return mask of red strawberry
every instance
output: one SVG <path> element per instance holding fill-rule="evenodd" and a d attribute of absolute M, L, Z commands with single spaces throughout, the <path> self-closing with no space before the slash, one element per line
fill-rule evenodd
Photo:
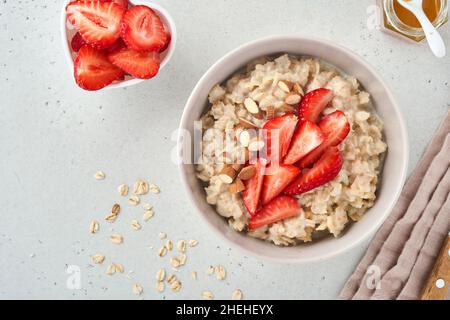
<path fill-rule="evenodd" d="M 70 2 L 82 1 L 87 2 L 87 1 L 92 2 L 113 2 L 120 5 L 121 6 L 126 10 L 128 7 L 128 0 L 75 0 Z"/>
<path fill-rule="evenodd" d="M 77 84 L 82 88 L 88 90 L 97 90 L 102 88 L 117 80 L 123 79 L 124 74 L 123 71 L 112 64 L 104 53 L 88 45 L 84 45 L 79 51 L 74 63 L 74 74 Z"/>
<path fill-rule="evenodd" d="M 165 45 L 158 51 L 161 53 L 167 50 L 171 42 L 171 34 L 170 32 L 166 32 L 166 37 L 167 37 Z"/>
<path fill-rule="evenodd" d="M 299 105 L 298 113 L 300 121 L 308 120 L 313 122 L 317 121 L 320 114 L 325 108 L 332 99 L 333 97 L 333 91 L 323 88 L 319 88 L 308 93 L 304 96 Z"/>
<path fill-rule="evenodd" d="M 330 147 L 313 167 L 304 174 L 303 174 L 288 186 L 284 191 L 285 194 L 290 195 L 298 195 L 307 192 L 320 186 L 334 179 L 340 171 L 342 167 L 343 161 L 338 148 L 336 147 Z"/>
<path fill-rule="evenodd" d="M 138 5 L 128 9 L 128 10 L 123 17 L 121 24 L 121 35 L 128 47 L 136 51 L 159 51 L 164 47 L 167 41 L 167 37 L 164 26 L 159 17 L 151 8 L 143 5 Z"/>
<path fill-rule="evenodd" d="M 325 151 L 327 149 L 331 146 L 336 146 L 340 144 L 347 136 L 350 130 L 350 125 L 344 113 L 340 110 L 336 110 L 336 111 L 330 114 L 323 117 L 318 124 L 323 133 L 325 137 L 325 141 L 318 147 L 300 161 L 299 165 L 301 168 L 305 168 L 309 167 L 317 161 Z"/>
<path fill-rule="evenodd" d="M 120 37 L 113 45 L 105 50 L 108 53 L 110 53 L 118 51 L 118 50 L 123 48 L 127 46 L 126 45 L 122 39 Z"/>
<path fill-rule="evenodd" d="M 265 167 L 266 165 L 266 161 L 262 159 L 258 159 L 255 165 L 256 167 L 256 174 L 250 179 L 244 182 L 245 188 L 242 195 L 244 203 L 249 213 L 252 215 L 258 210 L 260 196 L 264 178 Z"/>
<path fill-rule="evenodd" d="M 322 132 L 320 128 L 314 123 L 307 120 L 299 125 L 292 139 L 291 145 L 289 150 L 283 162 L 286 164 L 293 164 L 305 156 L 310 152 L 319 146 L 326 139 Z"/>
<path fill-rule="evenodd" d="M 281 162 L 281 160 L 288 150 L 291 140 L 292 136 L 294 132 L 298 121 L 297 117 L 293 114 L 288 114 L 270 120 L 264 125 L 263 130 L 265 130 L 267 144 L 267 157 L 272 159 L 275 162 Z"/>
<path fill-rule="evenodd" d="M 120 22 L 124 13 L 124 9 L 118 4 L 110 2 L 91 2 L 77 1 L 69 3 L 66 7 L 67 16 L 69 20 L 78 30 L 85 41 L 96 48 L 102 49 L 107 48 L 115 43 L 120 36 Z"/>
<path fill-rule="evenodd" d="M 73 37 L 71 41 L 71 47 L 74 52 L 78 52 L 82 46 L 84 46 L 86 43 L 86 41 L 84 40 L 79 32 L 77 32 Z"/>
<path fill-rule="evenodd" d="M 120 49 L 113 52 L 108 55 L 108 59 L 115 65 L 120 68 L 127 73 L 137 78 L 144 79 L 148 79 L 154 77 L 158 73 L 160 65 L 160 58 L 158 52 L 138 52 L 133 50 L 126 47 Z"/>
<path fill-rule="evenodd" d="M 266 169 L 261 198 L 262 206 L 268 203 L 283 191 L 300 173 L 300 169 L 294 166 L 290 165 L 282 164 L 277 164 L 273 163 L 266 168 Z"/>
<path fill-rule="evenodd" d="M 297 200 L 291 197 L 287 196 L 279 196 L 273 200 L 265 206 L 258 212 L 250 218 L 250 222 L 248 226 L 248 230 L 253 230 L 272 223 L 285 219 L 297 216 L 303 211 Z"/>

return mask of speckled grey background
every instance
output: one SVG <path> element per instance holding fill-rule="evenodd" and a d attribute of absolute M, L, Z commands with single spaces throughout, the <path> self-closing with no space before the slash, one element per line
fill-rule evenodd
<path fill-rule="evenodd" d="M 404 113 L 410 134 L 411 150 L 410 168 L 414 167 L 443 115 L 450 106 L 450 55 L 441 60 L 434 59 L 425 44 L 411 44 L 367 27 L 369 0 L 301 0 L 247 0 L 173 0 L 157 1 L 171 12 L 176 22 L 179 34 L 177 50 L 171 62 L 156 79 L 130 88 L 98 93 L 87 93 L 74 86 L 61 49 L 59 26 L 61 1 L 1 0 L 0 5 L 0 203 L 0 298 L 76 298 L 135 299 L 130 288 L 137 281 L 144 287 L 145 299 L 199 298 L 202 290 L 211 290 L 217 298 L 229 298 L 234 288 L 241 288 L 248 299 L 267 299 L 336 298 L 340 289 L 364 252 L 368 242 L 347 253 L 325 262 L 306 265 L 280 265 L 261 261 L 230 248 L 199 222 L 181 186 L 176 166 L 169 160 L 174 144 L 170 136 L 178 125 L 185 101 L 198 79 L 215 60 L 241 44 L 267 35 L 301 33 L 333 40 L 361 54 L 380 72 L 392 89 Z M 125 204 L 117 195 L 116 188 L 122 182 L 131 183 L 140 176 L 160 185 L 162 192 L 159 196 L 149 195 L 144 198 L 155 205 L 156 217 L 138 232 L 132 231 L 129 225 L 131 218 L 141 216 L 141 209 L 125 206 L 113 228 L 124 235 L 125 243 L 118 247 L 109 242 L 110 227 L 102 222 L 100 234 L 91 237 L 88 232 L 88 224 L 94 217 L 101 221 L 115 200 Z M 188 251 L 188 264 L 178 273 L 184 288 L 178 293 L 157 294 L 154 289 L 155 271 L 162 266 L 168 267 L 168 260 L 156 257 L 159 231 L 166 231 L 171 239 L 194 238 L 201 241 L 197 248 Z M 90 254 L 104 253 L 108 261 L 123 263 L 127 271 L 134 270 L 131 280 L 124 275 L 106 276 L 104 266 L 90 266 Z M 80 267 L 81 290 L 67 288 L 66 268 L 71 265 Z M 221 282 L 204 274 L 210 264 L 223 264 L 228 270 L 227 280 Z M 99 182 L 92 178 L 98 169 L 106 171 L 107 179 Z M 441 31 L 450 47 L 450 28 L 447 24 Z M 200 273 L 197 281 L 192 280 L 189 275 L 193 269 Z"/>

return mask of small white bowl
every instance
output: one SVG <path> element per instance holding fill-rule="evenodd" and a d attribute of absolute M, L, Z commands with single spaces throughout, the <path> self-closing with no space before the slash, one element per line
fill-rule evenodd
<path fill-rule="evenodd" d="M 227 54 L 212 66 L 197 83 L 186 104 L 180 126 L 180 132 L 189 132 L 193 138 L 194 121 L 199 119 L 207 107 L 208 93 L 215 84 L 221 83 L 242 67 L 253 60 L 263 56 L 286 53 L 316 57 L 332 64 L 345 73 L 356 77 L 367 92 L 371 94 L 377 114 L 385 121 L 385 135 L 388 148 L 378 191 L 378 196 L 374 206 L 370 208 L 359 222 L 349 225 L 339 238 L 335 238 L 331 235 L 316 242 L 290 247 L 278 247 L 271 243 L 250 237 L 243 233 L 236 232 L 229 227 L 227 222 L 206 201 L 202 183 L 196 178 L 194 165 L 181 163 L 179 167 L 183 183 L 189 197 L 197 210 L 200 219 L 213 231 L 231 244 L 261 258 L 284 263 L 303 263 L 327 259 L 349 250 L 373 234 L 390 213 L 399 196 L 405 181 L 408 163 L 409 149 L 406 127 L 399 108 L 389 88 L 375 70 L 359 56 L 345 48 L 326 40 L 301 36 L 275 36 L 246 44 Z M 183 142 L 181 134 L 177 148 L 182 153 L 192 154 L 193 142 Z"/>
<path fill-rule="evenodd" d="M 161 55 L 161 59 L 160 72 L 169 61 L 171 58 L 175 50 L 177 39 L 177 33 L 174 21 L 168 12 L 159 5 L 145 0 L 129 0 L 129 3 L 133 5 L 145 5 L 153 9 L 159 16 L 165 27 L 171 34 L 171 42 L 169 46 Z M 69 2 L 74 0 L 64 0 L 61 15 L 61 32 L 63 49 L 69 66 L 73 75 L 74 61 L 77 52 L 73 52 L 70 43 L 73 35 L 77 32 L 75 28 L 67 19 L 65 8 Z M 151 79 L 138 79 L 131 76 L 125 76 L 125 79 L 120 81 L 116 81 L 109 85 L 97 91 L 111 89 L 128 87 Z"/>

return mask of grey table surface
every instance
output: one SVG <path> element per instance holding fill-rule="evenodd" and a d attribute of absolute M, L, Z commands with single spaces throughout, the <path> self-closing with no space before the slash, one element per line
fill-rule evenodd
<path fill-rule="evenodd" d="M 0 298 L 89 299 L 136 299 L 132 292 L 132 283 L 140 283 L 144 289 L 143 299 L 199 299 L 203 290 L 210 290 L 216 298 L 229 299 L 234 289 L 241 288 L 246 299 L 334 299 L 366 249 L 369 241 L 331 260 L 307 265 L 281 265 L 258 260 L 229 247 L 200 223 L 180 183 L 179 174 L 170 157 L 175 144 L 173 133 L 178 125 L 185 102 L 196 82 L 212 63 L 229 51 L 248 41 L 274 34 L 298 34 L 312 35 L 335 41 L 360 54 L 378 70 L 392 89 L 400 105 L 407 123 L 411 145 L 410 170 L 414 167 L 450 104 L 450 55 L 440 60 L 434 58 L 425 44 L 412 44 L 383 33 L 371 26 L 373 2 L 368 0 L 307 0 L 247 0 L 176 0 L 156 1 L 170 11 L 178 26 L 178 45 L 173 59 L 157 78 L 129 88 L 95 93 L 84 92 L 74 85 L 62 51 L 59 30 L 61 1 L 2 0 L 0 4 L 0 208 Z M 161 266 L 170 271 L 168 257 L 159 258 L 156 253 L 163 242 L 157 237 L 162 230 L 172 239 L 198 239 L 200 245 L 188 250 L 188 262 L 177 274 L 183 286 L 178 294 L 167 290 L 162 294 L 155 292 L 155 273 Z M 137 178 L 144 178 L 161 186 L 162 194 L 144 196 L 142 201 L 153 203 L 156 215 L 137 232 L 130 228 L 131 218 L 141 219 L 143 208 L 128 206 L 115 190 L 120 183 L 132 184 Z M 108 225 L 102 220 L 115 201 L 123 205 L 122 214 L 114 224 Z M 207 266 L 219 264 L 227 269 L 227 279 L 220 281 L 206 274 Z M 109 276 L 104 272 L 111 261 L 123 264 L 126 273 Z M 123 245 L 113 245 L 108 238 L 113 231 L 124 234 Z M 89 235 L 88 226 L 92 219 L 100 220 L 101 228 L 97 235 Z M 100 266 L 91 264 L 90 255 L 103 253 L 107 260 Z M 98 169 L 106 173 L 106 180 L 97 181 L 92 177 Z M 450 24 L 440 29 L 449 46 Z M 198 271 L 198 280 L 191 279 L 190 272 Z"/>

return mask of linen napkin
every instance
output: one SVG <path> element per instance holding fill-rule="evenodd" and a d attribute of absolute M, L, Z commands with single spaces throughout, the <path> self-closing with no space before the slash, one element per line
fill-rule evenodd
<path fill-rule="evenodd" d="M 420 162 L 408 180 L 397 203 L 392 212 L 376 234 L 365 255 L 345 285 L 339 296 L 343 299 L 416 299 L 420 298 L 421 291 L 432 268 L 442 245 L 448 234 L 450 227 L 450 111 L 448 111 L 446 117 L 433 138 Z"/>

